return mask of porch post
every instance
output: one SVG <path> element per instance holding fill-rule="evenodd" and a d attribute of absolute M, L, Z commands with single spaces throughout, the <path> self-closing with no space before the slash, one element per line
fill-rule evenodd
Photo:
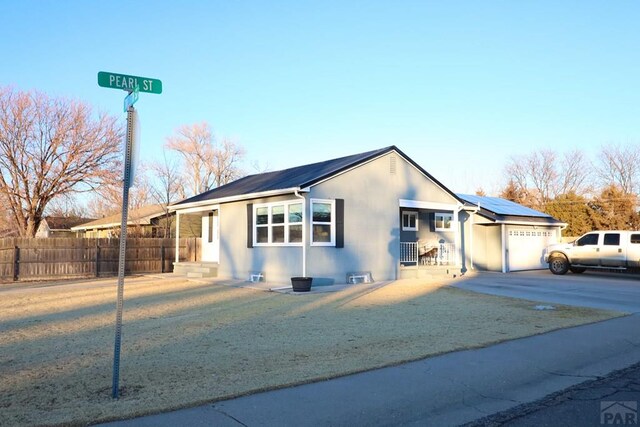
<path fill-rule="evenodd" d="M 175 237 L 176 235 L 175 252 L 175 262 L 178 263 L 179 261 L 179 250 L 180 244 L 179 246 L 180 234 L 180 215 L 179 211 L 176 211 L 176 230 Z"/>

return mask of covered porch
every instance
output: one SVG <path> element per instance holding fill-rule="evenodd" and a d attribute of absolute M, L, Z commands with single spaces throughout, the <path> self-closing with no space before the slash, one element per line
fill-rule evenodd
<path fill-rule="evenodd" d="M 179 264 L 200 263 L 215 265 L 219 262 L 220 231 L 219 228 L 219 205 L 196 207 L 186 209 L 176 210 L 176 237 L 179 238 L 182 231 L 186 228 L 191 234 L 199 235 L 196 257 L 191 260 L 181 260 L 176 256 L 174 267 Z"/>
<path fill-rule="evenodd" d="M 400 229 L 399 258 L 400 270 L 422 270 L 459 269 L 461 265 L 461 232 L 459 214 L 462 209 L 463 205 L 459 203 L 442 203 L 400 199 L 399 204 Z"/>

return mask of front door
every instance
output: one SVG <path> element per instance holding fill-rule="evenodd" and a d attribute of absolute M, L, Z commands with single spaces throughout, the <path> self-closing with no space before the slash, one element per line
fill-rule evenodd
<path fill-rule="evenodd" d="M 209 212 L 205 212 L 202 217 L 202 259 L 203 262 L 219 262 L 219 232 L 218 211 L 211 211 Z"/>

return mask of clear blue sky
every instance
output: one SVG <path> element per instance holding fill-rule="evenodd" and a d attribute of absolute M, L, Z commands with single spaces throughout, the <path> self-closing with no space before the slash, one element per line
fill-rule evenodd
<path fill-rule="evenodd" d="M 83 99 L 99 109 L 125 118 L 122 108 L 123 92 L 97 86 L 98 70 L 162 79 L 162 95 L 142 94 L 137 104 L 142 126 L 141 160 L 159 159 L 166 137 L 182 124 L 208 121 L 217 134 L 236 138 L 248 151 L 247 171 L 254 172 L 248 163 L 255 161 L 274 170 L 392 145 L 396 145 L 454 191 L 472 192 L 480 186 L 492 193 L 501 183 L 502 169 L 508 158 L 541 147 L 560 150 L 583 148 L 592 156 L 603 143 L 639 141 L 640 103 L 640 1 L 350 1 L 70 1 L 0 0 L 0 85 L 12 85 L 21 90 L 37 89 L 52 95 Z"/>

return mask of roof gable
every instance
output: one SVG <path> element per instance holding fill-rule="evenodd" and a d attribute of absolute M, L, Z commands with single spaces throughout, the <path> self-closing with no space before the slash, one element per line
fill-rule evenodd
<path fill-rule="evenodd" d="M 47 216 L 43 218 L 50 230 L 69 230 L 73 227 L 87 222 L 94 221 L 94 219 L 90 218 L 73 217 L 53 216 Z"/>
<path fill-rule="evenodd" d="M 176 205 L 186 204 L 229 197 L 293 188 L 303 188 L 354 165 L 391 150 L 393 146 L 382 149 L 320 162 L 277 171 L 251 175 L 244 177 L 232 182 L 176 203 Z"/>
<path fill-rule="evenodd" d="M 251 175 L 244 177 L 230 183 L 181 201 L 173 205 L 178 208 L 183 205 L 248 195 L 291 189 L 303 189 L 317 184 L 352 168 L 388 153 L 394 151 L 419 170 L 423 174 L 443 189 L 453 197 L 457 199 L 456 195 L 448 189 L 407 156 L 394 145 L 379 149 L 357 154 L 277 171 Z"/>

